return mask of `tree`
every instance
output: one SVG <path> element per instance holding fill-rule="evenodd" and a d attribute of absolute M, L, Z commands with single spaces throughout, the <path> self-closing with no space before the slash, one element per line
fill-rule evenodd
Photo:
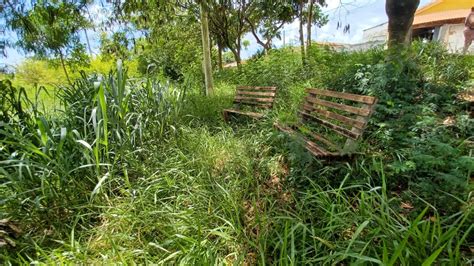
<path fill-rule="evenodd" d="M 321 9 L 321 7 L 323 7 L 327 5 L 325 0 L 309 0 L 309 5 L 306 16 L 307 18 L 306 22 L 307 24 L 307 47 L 310 48 L 312 43 L 312 28 L 313 24 L 317 26 L 317 27 L 321 27 L 328 23 L 328 19 L 327 15 L 324 15 Z"/>
<path fill-rule="evenodd" d="M 41 1 L 29 3 L 12 3 L 6 0 L 8 9 L 3 11 L 9 14 L 6 20 L 8 26 L 18 34 L 19 40 L 16 45 L 26 52 L 33 52 L 38 58 L 48 58 L 52 56 L 58 58 L 68 81 L 71 82 L 66 66 L 69 61 L 72 65 L 83 64 L 87 64 L 87 57 L 85 54 L 85 49 L 79 38 L 79 31 L 90 26 L 89 22 L 82 14 L 82 10 L 88 2 L 79 0 L 74 1 Z"/>
<path fill-rule="evenodd" d="M 225 46 L 224 41 L 219 37 L 221 36 L 214 36 L 215 38 L 216 44 L 218 48 L 218 67 L 221 71 L 223 68 L 223 54 Z"/>
<path fill-rule="evenodd" d="M 301 53 L 303 64 L 307 63 L 306 56 L 307 58 L 307 47 L 305 47 L 304 30 L 304 24 L 307 23 L 307 46 L 310 47 L 311 45 L 311 34 L 312 24 L 316 25 L 320 27 L 326 24 L 328 20 L 327 16 L 322 13 L 321 7 L 326 5 L 326 0 L 295 0 L 295 4 L 297 7 L 297 16 L 299 20 L 299 37 Z"/>
<path fill-rule="evenodd" d="M 420 0 L 386 0 L 386 4 L 385 8 L 389 19 L 388 26 L 388 31 L 389 37 L 388 44 L 389 48 L 400 45 L 405 46 L 410 42 L 411 34 L 411 29 L 413 22 L 415 13 L 420 3 Z"/>
<path fill-rule="evenodd" d="M 192 16 L 181 15 L 176 17 L 171 21 L 164 23 L 160 26 L 151 26 L 147 31 L 148 35 L 135 41 L 135 50 L 137 50 L 138 56 L 140 63 L 140 72 L 145 73 L 151 71 L 160 73 L 173 80 L 180 81 L 190 74 L 196 76 L 202 72 L 202 50 L 201 46 L 202 42 L 200 31 L 200 23 Z"/>
<path fill-rule="evenodd" d="M 56 67 L 52 66 L 45 60 L 40 60 L 28 59 L 20 63 L 16 70 L 16 74 L 15 79 L 19 81 L 22 86 L 33 86 L 31 87 L 40 86 L 54 86 L 61 85 L 65 80 L 65 76 L 58 73 L 58 69 Z"/>
<path fill-rule="evenodd" d="M 245 19 L 249 26 L 251 32 L 259 45 L 261 45 L 265 52 L 268 52 L 272 47 L 272 40 L 275 38 L 280 38 L 281 29 L 285 24 L 293 21 L 297 12 L 294 5 L 290 2 L 285 1 L 281 2 L 271 1 L 253 1 L 250 5 L 249 12 L 246 13 Z"/>
<path fill-rule="evenodd" d="M 219 1 L 213 1 L 213 3 L 209 5 L 210 10 L 209 14 L 210 28 L 211 33 L 223 42 L 226 48 L 228 48 L 233 54 L 238 67 L 242 66 L 241 65 L 242 36 L 248 31 L 248 25 L 245 20 L 246 16 L 249 11 L 249 3 L 245 0 L 223 0 Z"/>
<path fill-rule="evenodd" d="M 110 23 L 128 23 L 133 25 L 134 30 L 142 31 L 143 38 L 147 43 L 143 48 L 140 57 L 141 65 L 146 67 L 145 71 L 152 70 L 161 70 L 164 75 L 175 80 L 180 80 L 188 76 L 196 76 L 194 71 L 197 69 L 200 73 L 204 72 L 207 94 L 212 94 L 212 67 L 210 57 L 212 48 L 208 32 L 209 28 L 208 21 L 210 1 L 202 0 L 195 1 L 183 0 L 172 1 L 132 0 L 124 1 L 114 0 L 113 3 L 115 15 Z"/>
<path fill-rule="evenodd" d="M 304 33 L 303 29 L 304 21 L 304 9 L 305 1 L 303 0 L 298 0 L 298 7 L 299 27 L 299 36 L 301 55 L 303 64 L 306 65 L 307 63 L 306 58 L 306 54 L 304 40 Z"/>
<path fill-rule="evenodd" d="M 208 6 L 207 1 L 201 0 L 200 6 L 201 20 L 201 35 L 202 39 L 203 59 L 203 67 L 205 79 L 206 95 L 213 95 L 213 83 L 212 72 L 210 42 L 209 36 L 208 17 Z"/>
<path fill-rule="evenodd" d="M 111 57 L 115 59 L 120 59 L 124 60 L 129 58 L 130 54 L 128 47 L 130 44 L 125 32 L 114 32 L 111 36 L 107 36 L 106 32 L 102 32 L 100 39 L 100 49 L 101 53 L 105 59 L 110 59 L 107 57 Z"/>

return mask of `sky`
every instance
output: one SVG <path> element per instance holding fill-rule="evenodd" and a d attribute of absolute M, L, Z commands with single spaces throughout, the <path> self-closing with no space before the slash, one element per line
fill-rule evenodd
<path fill-rule="evenodd" d="M 388 20 L 385 11 L 385 0 L 327 0 L 328 6 L 323 9 L 323 12 L 328 15 L 329 20 L 328 24 L 320 28 L 313 27 L 312 32 L 312 39 L 316 41 L 326 42 L 347 43 L 353 44 L 363 42 L 362 34 L 364 29 L 386 22 Z M 29 56 L 9 47 L 7 50 L 7 58 L 0 58 L 0 64 L 17 65 Z M 293 23 L 285 25 L 283 29 L 285 37 L 285 44 L 298 44 L 298 21 L 294 21 Z M 250 41 L 250 46 L 246 49 L 242 50 L 242 58 L 248 58 L 261 48 L 256 42 L 252 35 L 249 33 L 242 38 Z M 99 38 L 98 33 L 89 30 L 88 35 L 92 48 L 93 52 L 97 53 L 99 46 Z M 337 29 L 338 21 L 343 25 L 350 24 L 350 32 L 345 34 L 341 29 Z M 97 6 L 92 8 L 91 13 L 97 14 L 93 17 L 104 17 L 100 8 Z M 10 40 L 14 41 L 16 37 L 13 33 L 6 33 L 6 38 Z M 274 40 L 273 44 L 277 47 L 283 46 L 283 40 Z M 420 7 L 424 6 L 432 0 L 421 0 Z M 81 37 L 85 40 L 83 32 Z"/>

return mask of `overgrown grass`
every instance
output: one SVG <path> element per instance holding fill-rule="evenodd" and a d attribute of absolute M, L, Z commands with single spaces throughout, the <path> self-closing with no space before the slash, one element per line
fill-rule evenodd
<path fill-rule="evenodd" d="M 415 170 L 409 164 L 393 165 L 392 153 L 370 148 L 366 155 L 345 163 L 327 163 L 314 159 L 292 138 L 276 132 L 272 127 L 273 119 L 292 120 L 305 84 L 297 83 L 283 89 L 274 112 L 268 119 L 258 122 L 241 118 L 225 124 L 220 111 L 232 104 L 233 88 L 232 79 L 217 86 L 215 96 L 205 97 L 188 88 L 159 84 L 152 80 L 130 81 L 120 69 L 103 80 L 85 76 L 72 87 L 66 87 L 63 93 L 64 117 L 50 117 L 37 111 L 22 120 L 11 110 L 12 120 L 0 126 L 0 169 L 2 202 L 0 218 L 11 218 L 8 222 L 0 223 L 7 236 L 17 246 L 7 245 L 0 251 L 1 259 L 8 264 L 39 262 L 48 264 L 71 263 L 97 264 L 108 263 L 203 264 L 426 264 L 472 264 L 472 194 L 462 192 L 457 196 L 435 187 L 453 207 L 450 213 L 411 186 L 396 188 L 397 177 L 409 178 L 416 174 L 410 181 L 417 184 L 427 169 Z M 423 162 L 430 151 L 426 139 L 435 136 L 449 138 L 451 147 L 463 141 L 468 128 L 459 123 L 451 128 L 426 129 L 438 125 L 436 112 L 427 112 L 419 119 L 410 138 L 420 138 L 417 147 Z M 469 162 L 464 148 L 456 148 L 451 154 L 466 158 L 467 169 L 456 163 L 448 164 L 457 170 L 449 174 L 470 178 Z M 372 125 L 365 140 L 370 143 L 386 140 L 379 133 L 385 129 Z M 400 146 L 401 164 L 412 160 L 411 149 L 405 154 Z M 19 225 L 23 233 L 16 234 L 9 229 L 8 224 Z M 468 191 L 466 181 L 458 185 Z M 281 84 L 292 83 L 280 77 Z M 446 165 L 435 170 L 444 173 Z"/>

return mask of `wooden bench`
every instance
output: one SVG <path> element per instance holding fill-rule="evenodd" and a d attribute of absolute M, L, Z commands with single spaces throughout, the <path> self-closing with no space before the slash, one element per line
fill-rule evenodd
<path fill-rule="evenodd" d="M 227 121 L 229 120 L 229 115 L 234 114 L 243 115 L 251 117 L 255 119 L 260 119 L 265 115 L 261 112 L 256 112 L 263 110 L 272 108 L 275 99 L 276 91 L 276 87 L 265 87 L 259 86 L 255 87 L 249 86 L 239 86 L 236 91 L 236 95 L 234 99 L 234 109 L 224 109 L 223 112 L 224 120 Z M 244 110 L 242 106 L 247 106 L 251 110 Z"/>
<path fill-rule="evenodd" d="M 377 100 L 375 97 L 318 89 L 307 89 L 307 94 L 300 111 L 298 112 L 301 119 L 298 124 L 291 126 L 285 126 L 275 122 L 274 126 L 281 131 L 291 135 L 295 135 L 302 139 L 307 150 L 313 155 L 320 158 L 329 157 L 338 157 L 349 156 L 354 153 L 357 147 L 357 141 L 362 135 L 371 115 L 373 113 Z"/>

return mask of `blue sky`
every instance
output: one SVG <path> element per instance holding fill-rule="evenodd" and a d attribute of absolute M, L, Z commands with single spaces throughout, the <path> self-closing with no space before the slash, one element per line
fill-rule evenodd
<path fill-rule="evenodd" d="M 385 11 L 385 0 L 327 0 L 328 7 L 324 8 L 324 12 L 329 16 L 329 23 L 321 28 L 313 28 L 313 40 L 327 42 L 350 43 L 357 43 L 362 42 L 362 34 L 363 30 L 370 27 L 387 21 L 387 17 Z M 298 20 L 290 24 L 284 26 L 285 44 L 296 44 L 298 39 Z M 14 49 L 9 48 L 7 51 L 7 58 L 0 58 L 0 63 L 4 63 L 13 65 L 17 65 L 28 56 Z M 242 51 L 243 58 L 247 58 L 256 52 L 260 48 L 251 34 L 246 34 L 243 39 L 249 40 L 251 44 L 247 49 Z M 99 37 L 97 32 L 89 31 L 88 33 L 93 52 L 98 52 L 99 42 Z M 94 18 L 105 18 L 108 12 L 97 5 L 90 10 Z M 344 25 L 349 23 L 351 28 L 349 34 L 344 34 L 341 29 L 337 29 L 338 22 Z M 7 33 L 6 38 L 14 41 L 16 37 L 13 33 Z M 283 40 L 275 40 L 273 44 L 278 47 L 283 44 Z M 421 0 L 420 6 L 426 5 L 431 0 Z"/>

